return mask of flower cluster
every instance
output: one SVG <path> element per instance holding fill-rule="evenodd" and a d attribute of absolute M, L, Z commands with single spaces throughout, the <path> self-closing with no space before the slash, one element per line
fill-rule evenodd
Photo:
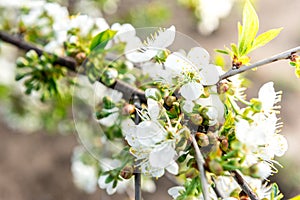
<path fill-rule="evenodd" d="M 227 200 L 248 198 L 232 177 L 232 173 L 240 173 L 259 198 L 274 199 L 281 198 L 276 184 L 266 184 L 264 180 L 277 171 L 275 156 L 282 156 L 287 150 L 287 140 L 278 132 L 281 125 L 277 117 L 281 92 L 275 92 L 272 81 L 260 87 L 257 98 L 253 98 L 248 101 L 243 93 L 245 89 L 241 77 L 231 77 L 223 79 L 224 72 L 222 67 L 212 63 L 209 53 L 205 49 L 195 45 L 186 52 L 182 49 L 175 51 L 170 48 L 176 41 L 177 32 L 174 26 L 164 29 L 159 29 L 143 41 L 134 27 L 129 24 L 114 24 L 110 27 L 103 18 L 92 18 L 86 15 L 69 16 L 67 9 L 54 3 L 46 3 L 42 6 L 34 6 L 26 10 L 19 19 L 19 30 L 27 41 L 44 46 L 45 50 L 54 54 L 39 55 L 32 50 L 17 61 L 18 67 L 24 69 L 35 69 L 18 76 L 19 79 L 28 78 L 24 82 L 28 89 L 37 91 L 43 86 L 51 92 L 57 94 L 58 79 L 68 73 L 55 63 L 56 55 L 73 57 L 79 65 L 83 65 L 84 69 L 74 71 L 84 72 L 89 80 L 95 87 L 102 86 L 94 91 L 93 116 L 89 113 L 85 120 L 97 123 L 98 130 L 89 135 L 84 128 L 79 135 L 83 144 L 96 155 L 97 160 L 82 148 L 75 148 L 71 169 L 74 176 L 74 183 L 80 188 L 88 192 L 94 192 L 98 186 L 109 194 L 117 192 L 132 192 L 132 178 L 135 173 L 141 173 L 148 184 L 147 189 L 153 191 L 152 178 L 162 177 L 166 171 L 173 175 L 180 185 L 170 189 L 169 194 L 175 199 L 180 200 L 193 198 L 206 199 L 202 181 L 207 179 L 210 199 L 218 199 L 220 195 Z M 264 44 L 251 41 L 244 42 L 248 25 L 246 19 L 241 31 L 244 35 L 239 43 L 240 47 L 239 52 L 231 45 L 236 54 L 246 53 L 251 45 L 256 48 Z M 218 18 L 230 11 L 232 1 L 224 1 L 226 12 L 218 12 L 219 16 L 212 16 L 211 21 L 202 23 L 211 32 L 218 23 Z M 244 11 L 256 16 L 248 0 Z M 83 90 L 81 100 L 85 100 L 88 105 L 91 100 Z M 201 5 L 205 11 L 211 4 L 204 1 Z M 87 82 L 79 85 L 80 77 L 76 84 L 83 89 Z M 78 115 L 84 115 L 82 104 Z M 113 54 L 120 57 L 109 57 Z M 77 121 L 78 128 L 81 122 Z"/>

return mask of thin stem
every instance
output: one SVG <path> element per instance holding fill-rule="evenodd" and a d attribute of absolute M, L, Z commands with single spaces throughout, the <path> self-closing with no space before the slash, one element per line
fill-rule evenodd
<path fill-rule="evenodd" d="M 204 168 L 205 161 L 202 155 L 196 140 L 194 136 L 192 136 L 192 143 L 195 150 L 196 155 L 196 159 L 198 167 L 200 173 L 199 176 L 201 181 L 201 185 L 203 194 L 204 200 L 209 200 L 208 184 L 206 178 L 206 176 Z"/>
<path fill-rule="evenodd" d="M 231 172 L 235 180 L 239 185 L 244 192 L 249 196 L 251 200 L 259 200 L 259 199 L 255 193 L 254 193 L 249 185 L 243 178 L 241 174 L 236 170 L 235 170 L 231 171 Z"/>
<path fill-rule="evenodd" d="M 141 174 L 142 173 L 138 172 L 134 174 L 135 188 L 135 200 L 140 200 L 142 199 L 141 192 Z"/>
<path fill-rule="evenodd" d="M 241 73 L 251 69 L 271 63 L 281 60 L 288 59 L 292 56 L 291 55 L 300 51 L 300 46 L 293 48 L 286 51 L 273 56 L 272 57 L 261 60 L 251 65 L 247 66 L 242 66 L 238 69 L 231 69 L 220 77 L 219 81 Z"/>
<path fill-rule="evenodd" d="M 141 188 L 141 174 L 139 169 L 136 169 L 134 174 L 135 190 L 135 200 L 140 200 L 142 199 Z M 135 96 L 134 94 L 133 101 L 134 106 L 139 107 L 141 106 L 141 103 L 139 98 L 136 94 Z M 135 117 L 134 121 L 136 125 L 140 123 L 141 119 L 139 115 L 138 112 L 135 113 Z"/>

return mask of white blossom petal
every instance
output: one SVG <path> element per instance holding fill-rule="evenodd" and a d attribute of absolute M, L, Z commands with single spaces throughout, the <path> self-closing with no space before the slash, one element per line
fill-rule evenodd
<path fill-rule="evenodd" d="M 177 163 L 175 161 L 173 162 L 168 166 L 167 165 L 166 170 L 170 173 L 174 175 L 177 175 L 179 171 L 179 167 Z"/>
<path fill-rule="evenodd" d="M 182 107 L 184 111 L 188 112 L 186 113 L 191 113 L 192 112 L 195 105 L 192 101 L 186 100 L 184 103 L 183 107 Z"/>
<path fill-rule="evenodd" d="M 219 73 L 215 65 L 211 64 L 203 66 L 201 72 L 200 70 L 200 75 L 202 79 L 201 80 L 202 84 L 207 85 L 212 85 L 216 84 L 219 80 Z"/>
<path fill-rule="evenodd" d="M 160 108 L 158 102 L 150 98 L 148 100 L 147 98 L 148 111 L 151 119 L 154 120 L 158 119 L 160 112 Z"/>
<path fill-rule="evenodd" d="M 171 26 L 171 27 L 165 30 L 160 30 L 157 32 L 157 36 L 153 39 L 155 40 L 149 39 L 147 40 L 148 44 L 148 46 L 153 47 L 165 48 L 171 45 L 173 42 L 175 38 L 175 32 L 176 34 L 175 26 Z"/>
<path fill-rule="evenodd" d="M 183 97 L 187 100 L 188 100 L 192 101 L 197 99 L 201 96 L 200 95 L 204 93 L 204 89 L 202 85 L 200 83 L 194 82 L 189 82 L 181 87 L 179 91 Z"/>
<path fill-rule="evenodd" d="M 173 161 L 176 154 L 176 152 L 169 143 L 165 143 L 161 145 L 154 148 L 152 151 L 149 156 L 149 162 L 152 167 L 157 168 L 164 168 L 166 167 Z"/>
<path fill-rule="evenodd" d="M 203 66 L 205 66 L 209 64 L 209 61 L 210 57 L 208 52 L 204 49 L 200 47 L 195 47 L 191 49 L 188 54 L 187 57 L 199 70 L 203 69 Z"/>

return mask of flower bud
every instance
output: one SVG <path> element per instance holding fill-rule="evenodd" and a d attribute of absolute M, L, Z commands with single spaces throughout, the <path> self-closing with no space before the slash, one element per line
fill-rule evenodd
<path fill-rule="evenodd" d="M 172 96 L 168 96 L 165 98 L 165 102 L 167 106 L 171 107 L 176 100 L 176 97 Z"/>
<path fill-rule="evenodd" d="M 211 171 L 212 172 L 216 175 L 222 175 L 223 173 L 223 169 L 222 165 L 218 162 L 214 160 L 213 160 L 209 162 L 209 168 Z"/>
<path fill-rule="evenodd" d="M 249 196 L 248 198 L 248 195 L 242 190 L 239 194 L 239 199 L 242 200 L 251 200 Z"/>
<path fill-rule="evenodd" d="M 118 76 L 118 72 L 117 70 L 112 68 L 107 68 L 109 69 L 106 69 L 103 73 L 101 77 L 101 82 L 107 86 L 110 86 L 114 84 L 116 80 L 116 79 Z"/>
<path fill-rule="evenodd" d="M 222 139 L 221 142 L 220 146 L 223 151 L 227 151 L 228 149 L 229 143 L 228 145 L 228 140 L 226 139 Z"/>
<path fill-rule="evenodd" d="M 191 120 L 193 124 L 198 125 L 198 126 L 202 124 L 203 120 L 202 116 L 198 114 L 192 114 L 191 116 Z"/>
<path fill-rule="evenodd" d="M 127 165 L 121 170 L 120 175 L 121 177 L 125 179 L 130 179 L 133 175 L 134 169 L 131 165 Z"/>
<path fill-rule="evenodd" d="M 125 104 L 125 105 L 122 110 L 122 114 L 125 115 L 130 115 L 134 113 L 135 111 L 135 106 L 131 104 Z"/>
<path fill-rule="evenodd" d="M 115 103 L 112 101 L 111 97 L 107 96 L 104 96 L 102 100 L 103 102 L 103 107 L 106 109 L 110 109 L 115 107 Z"/>
<path fill-rule="evenodd" d="M 226 93 L 228 91 L 229 87 L 228 83 L 226 82 L 221 82 L 218 86 L 218 88 L 217 89 L 219 94 Z"/>
<path fill-rule="evenodd" d="M 99 119 L 101 119 L 109 116 L 111 113 L 103 110 L 99 111 L 98 111 L 94 114 L 96 114 L 96 118 Z"/>
<path fill-rule="evenodd" d="M 217 139 L 213 132 L 209 131 L 207 134 L 207 135 L 209 139 L 209 143 L 215 145 L 217 143 Z"/>
<path fill-rule="evenodd" d="M 23 57 L 19 57 L 19 59 L 18 57 L 16 61 L 17 67 L 19 67 L 20 68 L 28 66 L 29 64 L 28 60 Z"/>
<path fill-rule="evenodd" d="M 199 146 L 204 147 L 209 145 L 209 139 L 207 135 L 203 133 L 199 132 L 196 133 L 197 142 Z"/>
<path fill-rule="evenodd" d="M 194 168 L 189 168 L 185 173 L 185 177 L 188 178 L 192 178 L 190 179 L 197 177 L 198 175 L 198 171 Z"/>
<path fill-rule="evenodd" d="M 86 58 L 86 54 L 84 52 L 80 52 L 76 54 L 75 59 L 79 64 L 83 62 Z"/>

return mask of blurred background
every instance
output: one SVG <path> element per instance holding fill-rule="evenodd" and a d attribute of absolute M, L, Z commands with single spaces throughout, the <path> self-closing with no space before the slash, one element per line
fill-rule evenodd
<path fill-rule="evenodd" d="M 111 199 L 99 189 L 95 194 L 86 194 L 75 187 L 72 182 L 72 175 L 70 169 L 72 150 L 78 143 L 75 130 L 72 121 L 71 109 L 62 111 L 63 106 L 71 106 L 71 100 L 63 105 L 59 105 L 60 109 L 50 110 L 39 104 L 32 104 L 30 98 L 23 95 L 17 88 L 5 83 L 14 82 L 14 72 L 7 68 L 14 68 L 13 60 L 19 54 L 15 48 L 8 46 L 9 51 L 1 52 L 9 60 L 0 60 L 0 74 L 2 74 L 0 82 L 0 200 L 30 200 L 34 199 L 43 200 L 61 199 L 66 200 L 93 199 Z M 204 17 L 198 9 L 197 0 L 167 0 L 163 1 L 155 0 L 142 0 L 138 1 L 132 0 L 70 0 L 59 2 L 67 7 L 71 13 L 87 13 L 96 17 L 103 16 L 111 24 L 115 22 L 123 23 L 127 22 L 131 23 L 136 27 L 157 26 L 168 27 L 175 24 L 177 31 L 189 36 L 195 40 L 214 57 L 214 49 L 221 49 L 237 41 L 237 22 L 241 21 L 242 5 L 242 0 L 234 2 L 233 7 L 218 17 L 223 17 L 216 26 L 209 29 L 203 28 L 200 20 Z M 249 97 L 256 97 L 260 86 L 265 82 L 274 81 L 276 91 L 283 90 L 283 95 L 281 105 L 281 120 L 284 124 L 282 132 L 288 139 L 289 149 L 285 156 L 278 159 L 284 166 L 272 179 L 278 181 L 281 190 L 287 199 L 300 193 L 300 147 L 298 143 L 300 139 L 300 80 L 295 77 L 293 68 L 289 66 L 288 61 L 280 61 L 260 68 L 255 72 L 247 72 L 247 76 L 252 82 L 247 93 Z M 293 47 L 300 45 L 300 0 L 256 0 L 254 3 L 259 16 L 261 32 L 274 28 L 284 27 L 280 35 L 268 45 L 257 50 L 250 54 L 253 62 L 273 55 Z M 170 199 L 167 193 L 167 189 L 172 186 L 171 182 L 165 179 L 161 179 L 157 182 L 158 186 L 156 194 L 144 194 L 145 200 L 158 199 Z M 41 114 L 37 114 L 33 117 L 26 114 L 33 106 L 45 111 Z M 120 199 L 120 196 L 114 196 L 113 199 Z"/>

